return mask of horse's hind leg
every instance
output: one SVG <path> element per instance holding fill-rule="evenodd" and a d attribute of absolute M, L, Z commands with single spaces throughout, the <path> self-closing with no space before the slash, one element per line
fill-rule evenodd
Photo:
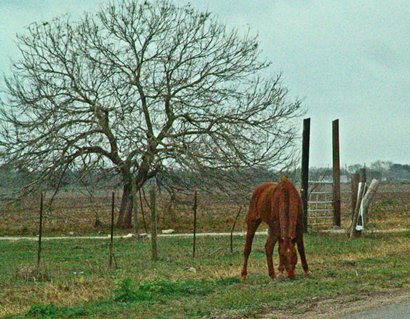
<path fill-rule="evenodd" d="M 276 277 L 273 264 L 273 260 L 272 257 L 275 244 L 275 239 L 274 239 L 271 227 L 269 229 L 268 237 L 265 246 L 265 250 L 267 261 L 268 270 L 269 276 L 273 279 L 277 278 Z"/>
<path fill-rule="evenodd" d="M 252 219 L 247 222 L 247 228 L 246 241 L 244 249 L 244 261 L 242 271 L 241 273 L 242 279 L 246 279 L 247 273 L 247 265 L 249 256 L 251 252 L 252 244 L 255 233 L 257 229 L 261 222 L 261 219 L 253 220 Z"/>
<path fill-rule="evenodd" d="M 298 236 L 297 243 L 297 247 L 301 260 L 302 267 L 303 269 L 306 274 L 308 273 L 308 266 L 305 253 L 303 238 L 303 236 Z"/>

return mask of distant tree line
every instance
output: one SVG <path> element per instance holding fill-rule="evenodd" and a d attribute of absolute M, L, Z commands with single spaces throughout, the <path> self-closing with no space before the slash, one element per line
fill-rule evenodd
<path fill-rule="evenodd" d="M 377 179 L 383 182 L 387 182 L 410 181 L 410 165 L 406 164 L 402 164 L 394 163 L 390 161 L 383 161 L 379 160 L 372 163 L 368 166 L 364 164 L 360 164 L 348 165 L 341 168 L 341 176 L 343 176 L 350 181 L 352 174 L 359 173 L 361 169 L 366 168 L 366 175 L 368 179 Z M 332 178 L 332 167 L 331 166 L 327 167 L 316 167 L 310 168 L 309 176 L 311 180 L 330 179 Z"/>
<path fill-rule="evenodd" d="M 82 168 L 68 170 L 61 180 L 59 175 L 49 181 L 45 188 L 52 189 L 58 187 L 78 187 L 87 186 L 93 188 L 115 188 L 121 186 L 121 177 L 115 170 L 109 169 L 82 170 Z M 299 182 L 300 176 L 300 168 L 284 171 L 276 171 L 272 169 L 260 167 L 237 170 L 233 170 L 232 172 L 223 174 L 224 178 L 229 178 L 236 181 L 243 181 L 237 186 L 247 192 L 254 186 L 263 182 L 277 180 L 280 175 L 286 175 L 291 178 L 294 182 Z M 181 169 L 172 171 L 172 173 L 165 176 L 159 176 L 153 183 L 157 183 L 159 187 L 163 187 L 170 191 L 176 191 L 184 189 L 192 189 L 199 186 L 198 181 L 206 186 L 202 185 L 200 187 L 211 190 L 216 186 L 220 189 L 223 188 L 224 180 L 218 181 L 221 185 L 215 185 L 215 179 L 211 178 L 208 180 L 197 176 L 199 173 Z M 365 167 L 368 179 L 376 178 L 383 182 L 391 182 L 410 181 L 410 165 L 406 164 L 400 164 L 387 161 L 376 161 Z M 0 166 L 0 188 L 7 189 L 17 190 L 30 183 L 36 177 L 23 169 L 18 169 L 9 164 Z M 309 175 L 311 180 L 332 179 L 332 167 L 311 167 Z M 356 164 L 341 168 L 341 174 L 350 180 L 352 174 L 359 172 L 365 166 L 361 164 Z M 218 170 L 214 170 L 207 175 L 219 175 Z M 226 185 L 232 185 L 227 182 Z M 235 192 L 238 193 L 236 188 Z"/>

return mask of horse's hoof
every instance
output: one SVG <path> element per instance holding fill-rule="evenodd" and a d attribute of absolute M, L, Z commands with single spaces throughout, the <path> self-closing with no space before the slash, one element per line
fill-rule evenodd
<path fill-rule="evenodd" d="M 241 281 L 246 281 L 247 278 L 247 274 L 242 274 L 241 277 Z"/>
<path fill-rule="evenodd" d="M 294 279 L 296 278 L 296 274 L 294 270 L 289 270 L 288 272 L 287 270 L 287 275 L 288 279 Z"/>

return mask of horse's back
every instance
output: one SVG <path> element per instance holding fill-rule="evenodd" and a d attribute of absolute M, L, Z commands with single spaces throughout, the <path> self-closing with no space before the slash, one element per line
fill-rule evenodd
<path fill-rule="evenodd" d="M 288 235 L 294 239 L 298 233 L 303 232 L 303 206 L 301 198 L 298 191 L 295 187 L 286 177 L 282 177 L 280 183 L 277 185 L 273 202 L 274 202 L 274 210 L 277 210 L 281 218 L 281 236 Z"/>
<path fill-rule="evenodd" d="M 270 182 L 266 182 L 256 187 L 253 193 L 246 218 L 246 221 L 251 220 L 256 220 L 260 219 L 268 224 L 271 219 L 272 198 L 276 187 L 277 183 Z"/>

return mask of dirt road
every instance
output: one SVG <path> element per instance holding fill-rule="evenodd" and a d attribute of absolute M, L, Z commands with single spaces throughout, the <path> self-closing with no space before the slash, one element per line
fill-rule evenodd
<path fill-rule="evenodd" d="M 345 316 L 340 319 L 410 319 L 410 300 L 399 304 L 387 305 L 369 310 L 356 313 Z"/>
<path fill-rule="evenodd" d="M 73 235 L 71 236 L 62 236 L 42 237 L 42 240 L 56 240 L 79 239 L 85 239 L 102 240 L 106 240 L 110 238 L 110 235 L 102 236 L 77 236 Z M 0 237 L 0 240 L 4 240 L 15 241 L 22 240 L 37 241 L 39 236 L 6 236 L 4 237 Z M 197 233 L 196 236 L 199 237 L 211 237 L 226 236 L 230 236 L 230 233 L 221 233 L 213 232 L 211 233 Z M 193 233 L 173 233 L 171 234 L 158 234 L 158 237 L 193 237 Z M 133 234 L 129 234 L 127 235 L 122 235 L 114 236 L 114 239 L 121 239 L 133 238 Z M 244 232 L 234 232 L 233 235 L 236 236 L 244 236 L 247 234 Z M 256 235 L 266 235 L 268 232 L 256 232 Z M 150 237 L 150 234 L 143 234 L 143 237 Z"/>
<path fill-rule="evenodd" d="M 263 315 L 261 318 L 266 319 L 295 319 L 299 318 L 308 319 L 396 319 L 410 319 L 410 286 L 392 291 L 388 291 L 383 293 L 377 293 L 369 295 L 356 295 L 348 296 L 332 299 L 323 300 L 316 302 L 312 302 L 301 305 L 292 313 L 281 311 L 274 311 Z"/>
<path fill-rule="evenodd" d="M 55 240 L 78 239 L 91 239 L 100 240 L 109 239 L 109 235 L 103 236 L 80 236 L 73 235 L 69 236 L 62 236 L 42 237 L 43 240 Z M 0 238 L 0 240 L 11 240 L 9 241 L 26 240 L 37 241 L 39 236 L 5 236 Z M 197 233 L 196 236 L 199 237 L 207 237 L 212 236 L 216 237 L 221 236 L 230 236 L 232 233 L 224 232 L 209 232 L 207 233 Z M 173 233 L 171 234 L 159 234 L 158 237 L 193 237 L 193 233 Z M 409 229 L 402 229 L 398 229 L 376 230 L 370 231 L 367 233 L 388 233 L 405 232 Z M 326 233 L 342 234 L 346 232 L 344 229 L 332 229 L 320 231 Z M 115 239 L 124 238 L 133 238 L 132 234 L 124 235 L 114 236 Z M 247 234 L 244 232 L 234 232 L 233 235 L 236 236 L 244 236 Z M 255 235 L 265 235 L 268 233 L 265 231 L 255 232 Z M 145 234 L 144 237 L 149 237 L 149 234 Z"/>

